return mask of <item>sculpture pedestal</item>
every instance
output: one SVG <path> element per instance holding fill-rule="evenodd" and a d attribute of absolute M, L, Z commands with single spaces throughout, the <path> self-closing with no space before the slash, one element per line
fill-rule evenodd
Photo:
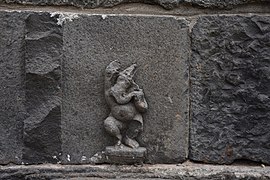
<path fill-rule="evenodd" d="M 115 164 L 133 164 L 138 163 L 142 164 L 144 162 L 146 154 L 146 148 L 142 147 L 141 147 L 134 149 L 125 146 L 121 147 L 114 146 L 110 146 L 105 148 L 105 156 L 106 160 L 104 160 L 108 163 Z"/>

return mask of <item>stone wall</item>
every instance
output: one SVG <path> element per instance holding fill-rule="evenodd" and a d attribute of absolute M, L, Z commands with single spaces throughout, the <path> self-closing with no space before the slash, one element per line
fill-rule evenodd
<path fill-rule="evenodd" d="M 183 0 L 129 1 L 122 0 L 110 1 L 68 1 L 2 0 L 0 6 L 0 96 L 0 164 L 34 164 L 47 163 L 70 164 L 87 164 L 95 153 L 114 143 L 114 139 L 107 134 L 103 127 L 103 121 L 109 113 L 103 93 L 104 69 L 112 60 L 119 60 L 124 67 L 136 62 L 139 66 L 135 81 L 143 87 L 150 109 L 144 116 L 144 130 L 140 136 L 139 141 L 148 151 L 146 163 L 181 163 L 187 160 L 199 162 L 219 164 L 230 164 L 238 160 L 249 160 L 270 165 L 270 1 L 244 1 L 240 0 L 228 1 Z M 158 4 L 169 10 L 162 9 L 155 5 L 146 4 Z M 96 9 L 81 9 L 70 6 Z M 103 7 L 113 7 L 108 9 Z"/>

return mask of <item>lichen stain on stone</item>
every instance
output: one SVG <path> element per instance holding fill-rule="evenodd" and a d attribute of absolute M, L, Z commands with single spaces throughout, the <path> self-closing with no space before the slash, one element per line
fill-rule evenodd
<path fill-rule="evenodd" d="M 55 13 L 51 13 L 51 17 L 58 16 L 57 21 L 57 25 L 61 26 L 68 21 L 72 22 L 73 20 L 78 18 L 80 17 L 76 14 L 72 13 L 65 13 L 53 12 Z"/>
<path fill-rule="evenodd" d="M 104 21 L 107 17 L 107 15 L 101 15 L 101 16 Z"/>
<path fill-rule="evenodd" d="M 69 153 L 67 156 L 67 160 L 70 162 L 71 161 Z"/>
<path fill-rule="evenodd" d="M 81 159 L 81 161 L 86 161 L 87 159 L 87 157 L 86 156 L 82 156 Z"/>

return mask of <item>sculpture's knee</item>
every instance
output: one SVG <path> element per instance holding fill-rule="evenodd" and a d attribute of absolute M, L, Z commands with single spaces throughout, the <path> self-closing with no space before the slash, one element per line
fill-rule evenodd
<path fill-rule="evenodd" d="M 116 119 L 115 119 L 112 117 L 107 117 L 109 118 L 105 119 L 104 124 L 104 126 L 107 132 L 116 137 L 119 139 L 122 139 L 122 136 L 119 128 L 117 124 L 118 124 Z"/>
<path fill-rule="evenodd" d="M 105 118 L 104 125 L 105 129 L 109 132 L 110 132 L 117 128 L 117 126 L 115 122 L 115 119 L 114 119 L 110 117 L 109 116 L 106 120 Z"/>

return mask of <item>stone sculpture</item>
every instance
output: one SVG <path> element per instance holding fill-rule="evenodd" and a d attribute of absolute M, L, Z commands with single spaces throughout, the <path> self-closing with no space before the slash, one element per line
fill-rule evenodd
<path fill-rule="evenodd" d="M 112 61 L 107 67 L 105 71 L 105 95 L 106 101 L 109 106 L 111 111 L 109 115 L 104 122 L 105 129 L 108 133 L 117 138 L 116 146 L 127 146 L 133 148 L 138 148 L 139 144 L 136 140 L 136 138 L 143 128 L 143 120 L 142 113 L 146 111 L 148 107 L 148 105 L 145 99 L 143 90 L 134 82 L 133 78 L 136 71 L 137 64 L 134 64 L 124 70 L 120 72 L 120 63 L 116 61 Z"/>
<path fill-rule="evenodd" d="M 142 163 L 144 160 L 146 152 L 145 148 L 141 147 L 136 139 L 140 133 L 143 129 L 143 119 L 142 114 L 148 109 L 148 105 L 145 98 L 143 90 L 134 82 L 133 78 L 136 71 L 137 65 L 133 64 L 127 68 L 120 72 L 120 63 L 117 61 L 113 61 L 106 67 L 105 72 L 105 95 L 106 101 L 110 109 L 110 113 L 108 117 L 104 120 L 104 126 L 106 131 L 111 135 L 117 139 L 115 146 L 110 146 L 106 147 L 105 151 L 100 152 L 96 154 L 91 158 L 91 162 L 96 163 L 101 163 L 105 162 L 110 163 L 125 164 L 138 163 Z"/>

